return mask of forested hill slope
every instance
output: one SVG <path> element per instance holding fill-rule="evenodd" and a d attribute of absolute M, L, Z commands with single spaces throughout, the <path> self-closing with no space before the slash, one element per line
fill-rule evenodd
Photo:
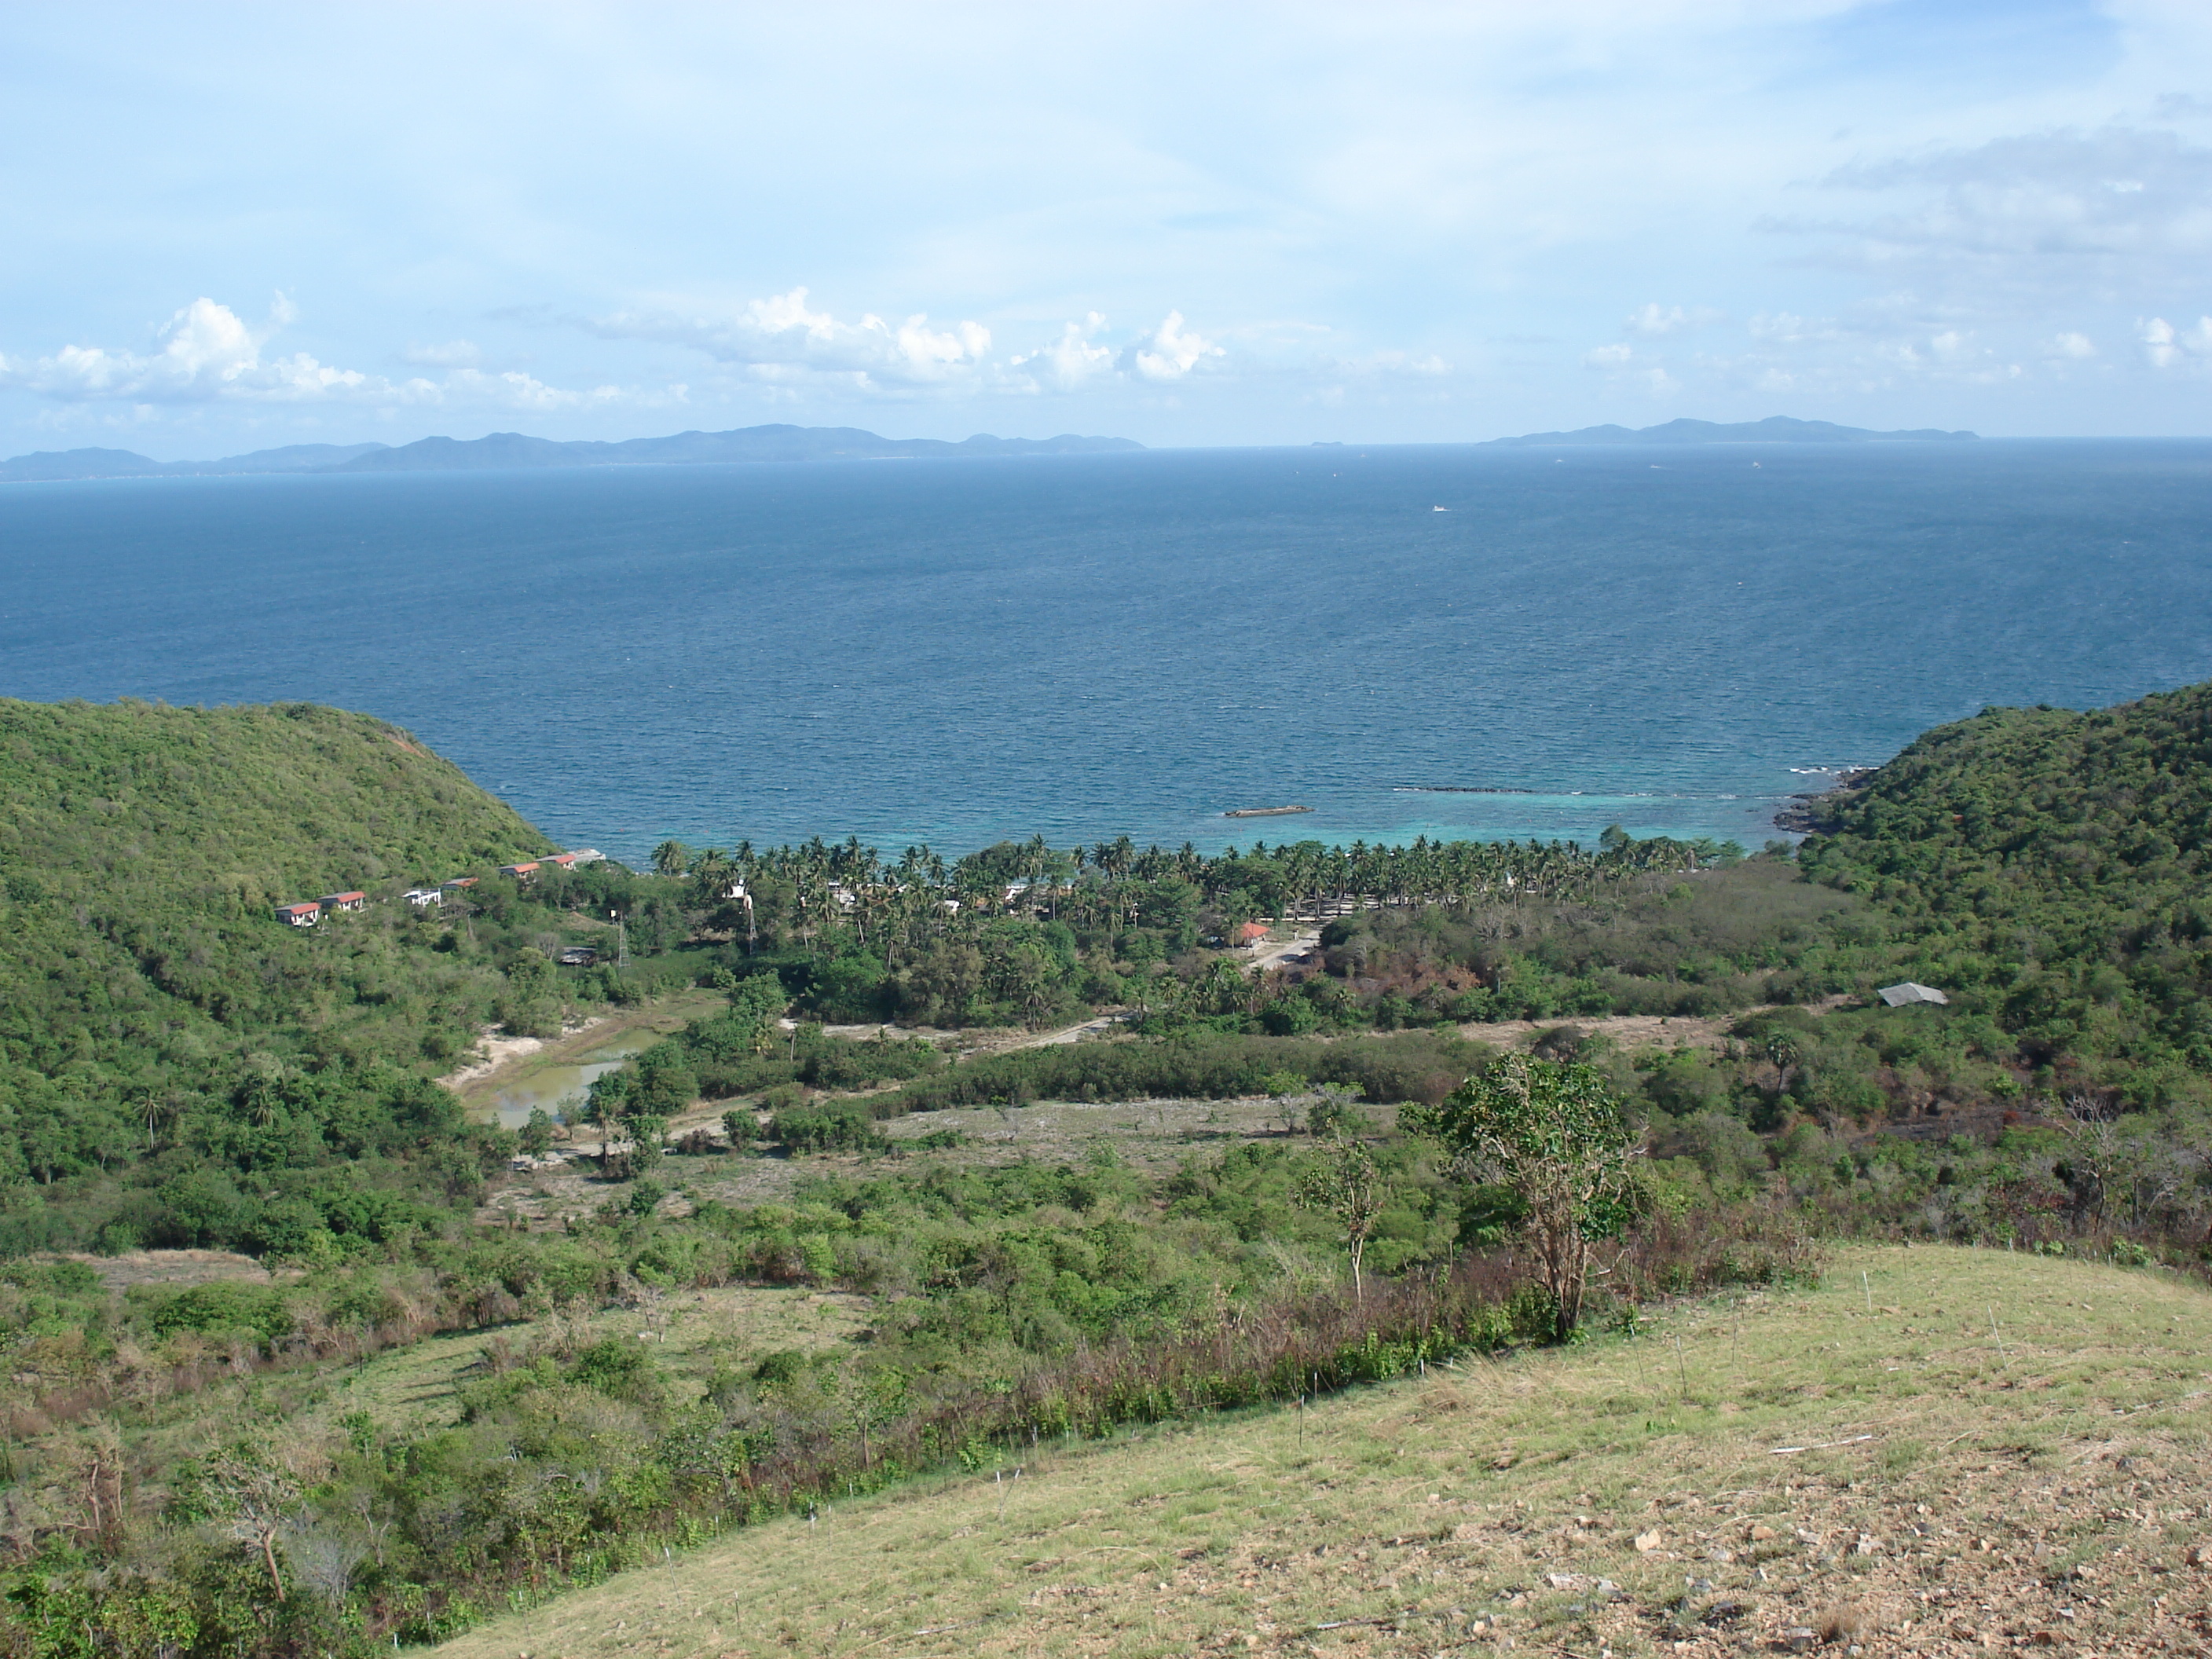
<path fill-rule="evenodd" d="M 1917 976 L 1938 984 L 1985 990 L 2003 1020 L 2033 1051 L 2107 1054 L 2147 1076 L 2162 1062 L 2212 1070 L 2212 895 L 2206 884 L 2212 825 L 2212 684 L 2098 711 L 1996 708 L 1926 733 L 1856 787 L 1824 804 L 1821 830 L 1800 854 L 1808 877 L 1866 895 L 1917 927 L 1923 954 Z"/>
<path fill-rule="evenodd" d="M 468 1036 L 504 983 L 496 958 L 445 945 L 394 896 L 404 886 L 550 850 L 544 835 L 401 731 L 369 718 L 307 705 L 191 710 L 138 703 L 41 705 L 0 700 L 0 1182 L 55 1180 L 113 1164 L 132 1146 L 151 1152 L 161 1120 L 186 1120 L 209 1101 L 231 1099 L 244 1073 L 424 1060 L 426 1037 L 451 1044 Z M 294 931 L 273 919 L 273 903 L 362 888 L 384 901 L 332 925 Z"/>
<path fill-rule="evenodd" d="M 0 699 L 0 795 L 9 805 L 0 825 L 0 876 L 31 871 L 62 897 L 94 905 L 162 892 L 198 911 L 222 914 L 394 878 L 441 878 L 457 867 L 555 850 L 548 840 L 515 812 L 400 730 L 369 717 L 309 704 L 187 709 L 134 702 L 47 705 Z"/>

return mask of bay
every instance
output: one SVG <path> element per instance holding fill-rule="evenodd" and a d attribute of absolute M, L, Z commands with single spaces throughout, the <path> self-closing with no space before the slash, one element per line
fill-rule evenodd
<path fill-rule="evenodd" d="M 1987 440 L 1978 443 L 1491 451 L 1464 447 L 1188 451 L 1046 459 L 97 482 L 0 489 L 0 691 L 15 697 L 336 702 L 405 725 L 561 840 L 636 860 L 664 836 L 723 846 L 853 835 L 891 852 L 924 841 L 949 854 L 1037 831 L 1060 846 L 1127 834 L 1140 844 L 1528 836 L 1592 841 L 1603 827 L 1761 842 L 1784 796 L 1821 784 L 1823 768 L 1881 761 L 1925 727 L 1996 703 L 2104 704 L 2212 677 L 2212 443 Z M 1226 811 L 1297 803 L 1298 817 L 1229 820 Z"/>

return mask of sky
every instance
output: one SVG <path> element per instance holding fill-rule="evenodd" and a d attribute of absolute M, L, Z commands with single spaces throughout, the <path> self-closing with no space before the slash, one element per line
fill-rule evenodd
<path fill-rule="evenodd" d="M 2212 434 L 2212 8 L 2197 0 L 1555 0 L 1551 3 L 854 5 L 12 6 L 0 28 L 0 453 L 103 445 L 177 460 L 300 442 L 395 442 L 507 430 L 602 440 L 783 422 L 934 437 L 1109 433 L 1157 445 L 1461 441 L 1598 423 L 1792 416 L 2009 434 Z"/>

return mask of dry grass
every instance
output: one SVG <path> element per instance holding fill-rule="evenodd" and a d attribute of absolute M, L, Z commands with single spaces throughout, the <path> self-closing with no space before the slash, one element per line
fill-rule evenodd
<path fill-rule="evenodd" d="M 110 1291 L 125 1291 L 140 1285 L 185 1286 L 225 1281 L 268 1283 L 276 1277 L 257 1259 L 232 1252 L 193 1249 L 137 1250 L 111 1256 L 76 1253 L 57 1258 L 81 1262 L 93 1270 Z"/>
<path fill-rule="evenodd" d="M 951 1128 L 969 1138 L 963 1146 L 909 1156 L 903 1163 L 883 1157 L 744 1155 L 671 1156 L 653 1174 L 664 1185 L 742 1207 L 789 1200 L 799 1181 L 820 1175 L 868 1176 L 919 1167 L 918 1159 L 963 1167 L 1000 1165 L 1028 1160 L 1051 1165 L 1076 1162 L 1103 1140 L 1132 1165 L 1152 1176 L 1170 1173 L 1191 1158 L 1211 1158 L 1234 1144 L 1286 1139 L 1283 1103 L 1261 1097 L 1214 1101 L 1176 1099 L 1094 1103 L 1042 1103 L 1002 1111 L 990 1107 L 940 1110 L 888 1120 L 877 1126 L 895 1142 Z M 624 1186 L 599 1180 L 595 1167 L 581 1162 L 560 1169 L 495 1177 L 477 1218 L 481 1225 L 520 1222 L 538 1229 L 555 1227 L 624 1194 Z M 720 1114 L 741 1103 L 724 1101 L 685 1115 L 671 1131 L 719 1124 Z M 1395 1107 L 1364 1107 L 1370 1120 L 1386 1128 L 1395 1122 Z M 580 1129 L 581 1145 L 593 1146 L 592 1130 Z M 1308 1102 L 1293 1102 L 1301 1114 Z"/>
<path fill-rule="evenodd" d="M 1308 1410 L 1252 1414 L 1091 1448 L 1037 1449 L 1003 1485 L 990 1474 L 932 1484 L 758 1528 L 449 1643 L 449 1659 L 580 1659 L 595 1655 L 1437 1654 L 1513 1649 L 1575 1655 L 1770 1650 L 1796 1640 L 1871 1651 L 1963 1655 L 2033 1644 L 2084 1655 L 2206 1650 L 2212 1571 L 2189 1564 L 2193 1546 L 2212 1561 L 2212 1477 L 2206 1466 L 2212 1297 L 2170 1279 L 2061 1261 L 1928 1248 L 1854 1250 L 1839 1259 L 1825 1288 L 1686 1305 L 1647 1332 L 1352 1394 Z"/>
<path fill-rule="evenodd" d="M 1566 1024 L 1591 1036 L 1601 1036 L 1621 1049 L 1686 1047 L 1718 1050 L 1727 1041 L 1729 1029 L 1745 1017 L 1772 1010 L 1777 1005 L 1759 1005 L 1731 1013 L 1712 1017 L 1631 1015 L 1580 1018 L 1567 1016 L 1546 1021 L 1520 1021 L 1462 1024 L 1456 1028 L 1461 1036 L 1504 1048 L 1527 1048 L 1542 1033 Z M 1812 1013 L 1826 1012 L 1850 1000 L 1838 994 L 1799 1006 Z"/>
<path fill-rule="evenodd" d="M 578 1321 L 568 1334 L 573 1344 L 611 1338 L 652 1342 L 661 1367 L 681 1384 L 687 1377 L 696 1388 L 718 1364 L 745 1364 L 775 1350 L 823 1350 L 846 1342 L 866 1326 L 873 1305 L 866 1298 L 845 1293 L 792 1287 L 737 1286 L 653 1295 L 637 1305 L 602 1310 Z M 538 1328 L 526 1321 L 498 1328 L 433 1338 L 377 1356 L 356 1369 L 331 1375 L 330 1391 L 314 1415 L 332 1424 L 340 1413 L 367 1410 L 381 1428 L 399 1434 L 421 1434 L 459 1420 L 459 1388 L 481 1368 L 487 1346 L 497 1342 L 516 1355 L 528 1351 Z"/>

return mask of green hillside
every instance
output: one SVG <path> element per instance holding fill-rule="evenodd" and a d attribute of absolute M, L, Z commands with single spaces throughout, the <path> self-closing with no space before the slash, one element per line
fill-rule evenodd
<path fill-rule="evenodd" d="M 2212 1071 L 2212 894 L 2206 890 L 2212 844 L 2212 685 L 2199 685 L 2105 710 L 1996 709 L 1931 731 L 1827 807 L 1821 834 L 1806 844 L 1801 860 L 1808 878 L 1863 895 L 1900 919 L 1917 945 L 1916 978 L 1966 992 L 2020 1042 L 2026 1063 L 2057 1066 L 2054 1082 L 2101 1084 L 2147 1103 L 2174 1091 L 2194 1092 L 2184 1073 Z"/>
<path fill-rule="evenodd" d="M 2201 1287 L 2163 1275 L 1990 1251 L 1854 1249 L 1820 1285 L 1675 1304 L 1635 1335 L 1445 1366 L 1309 1406 L 1153 1429 L 1103 1445 L 995 1447 L 969 1472 L 750 1528 L 612 1578 L 494 1621 L 437 1650 L 449 1659 L 793 1653 L 1006 1656 L 1684 1654 L 1802 1651 L 1966 1655 L 2022 1646 L 2112 1654 L 2203 1650 L 2207 1408 L 2200 1374 L 2212 1307 Z"/>
<path fill-rule="evenodd" d="M 307 705 L 188 710 L 136 702 L 50 705 L 0 701 L 0 1183 L 12 1196 L 0 1223 L 0 1246 L 80 1242 L 127 1170 L 142 1187 L 188 1174 L 210 1157 L 239 1170 L 321 1163 L 371 1149 L 327 1131 L 341 1096 L 392 1103 L 465 1042 L 514 988 L 505 971 L 514 951 L 497 928 L 459 940 L 396 898 L 404 887 L 551 849 L 544 836 L 400 730 L 368 717 Z M 295 931 L 273 918 L 272 904 L 352 888 L 373 895 L 368 910 Z M 110 1243 L 142 1242 L 145 1228 L 126 1221 Z M 417 1092 L 416 1115 L 451 1112 Z"/>
<path fill-rule="evenodd" d="M 1832 1592 L 1920 1621 L 1896 1567 L 2030 1524 L 2008 1457 L 2085 1457 L 2117 1410 L 2166 1412 L 2203 1304 L 2167 1276 L 2212 1261 L 2203 860 L 2209 687 L 2096 714 L 2000 710 L 1933 733 L 1838 797 L 1802 853 L 1644 842 L 1195 851 L 1008 842 L 957 861 L 846 845 L 656 850 L 654 866 L 486 878 L 442 915 L 416 913 L 399 890 L 544 849 L 530 826 L 391 727 L 320 708 L 0 708 L 0 1507 L 17 1554 L 0 1581 L 0 1654 L 136 1651 L 159 1621 L 190 1658 L 380 1653 L 705 1542 L 766 1625 L 719 1626 L 682 1565 L 497 1632 L 549 1651 L 788 1644 L 860 1649 L 953 1625 L 1006 1650 L 1185 1651 L 1236 1639 L 1293 1648 L 1350 1617 L 1370 1645 L 1428 1641 L 1432 1613 L 1615 1651 L 1816 1625 Z M 1565 1301 L 1528 1273 L 1543 1182 L 1451 1160 L 1403 1104 L 1515 1099 L 1513 1078 L 1565 1075 L 1638 1171 L 1574 1350 L 1548 1354 Z M 647 1047 L 591 1085 L 589 1146 L 541 1116 L 520 1137 L 474 1123 L 433 1077 L 489 1022 L 539 1036 L 613 1002 Z M 813 1510 L 918 1567 L 911 1582 L 789 1574 L 781 1545 Z M 1683 1493 L 1747 1495 L 1680 1557 L 1724 1595 L 1710 1606 L 1633 1540 Z M 982 1576 L 958 1474 L 1024 1468 L 1005 1509 L 1026 1540 Z M 1813 1236 L 1996 1245 L 1974 1258 L 1899 1249 L 1810 1294 Z M 1199 1459 L 1079 1449 L 1212 1419 Z M 269 905 L 356 885 L 369 908 L 294 932 Z M 610 908 L 626 917 L 629 968 L 556 966 L 566 944 L 603 939 Z M 1948 988 L 1948 1004 L 1889 1008 L 1871 992 L 1907 976 Z M 1437 1436 L 1419 1400 L 1484 1375 Z M 1681 1299 L 1759 1285 L 1765 1318 Z M 1442 1507 L 1423 1566 L 1397 1570 L 1417 1517 Z M 2073 1316 L 2091 1297 L 2158 1316 L 2104 1326 Z M 2036 1534 L 2068 1572 L 2094 1527 Z M 856 1039 L 817 1024 L 889 1019 L 914 1040 Z M 682 1628 L 640 1607 L 664 1582 L 686 1602 Z M 1412 1372 L 1398 1387 L 1316 1407 L 1312 1397 Z M 1796 1472 L 1826 1468 L 1832 1489 L 1811 1509 Z M 2193 1455 L 2193 1417 L 2149 1450 Z M 1879 1567 L 1828 1540 L 1887 1539 Z M 1626 1340 L 1661 1317 L 1682 1345 Z M 1304 1438 L 1363 1422 L 1336 1451 Z M 1228 944 L 1262 917 L 1266 951 Z M 1774 1464 L 1777 1444 L 1836 1455 Z"/>

